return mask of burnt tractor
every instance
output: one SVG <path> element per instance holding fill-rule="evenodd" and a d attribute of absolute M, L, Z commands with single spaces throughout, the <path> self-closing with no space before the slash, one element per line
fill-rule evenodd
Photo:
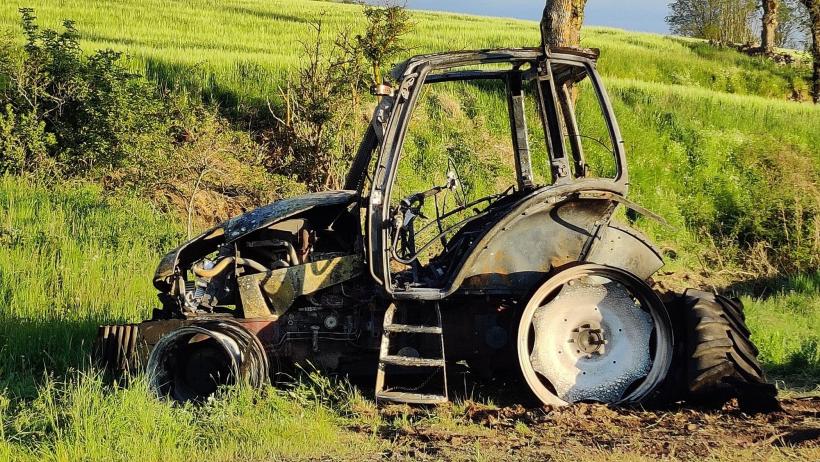
<path fill-rule="evenodd" d="M 542 403 L 550 405 L 584 402 L 623 404 L 678 401 L 723 402 L 733 397 L 750 406 L 776 406 L 774 387 L 766 385 L 740 302 L 695 289 L 675 294 L 655 289 L 651 278 L 663 265 L 662 253 L 629 224 L 640 216 L 661 219 L 627 198 L 629 183 L 625 149 L 610 100 L 596 70 L 597 50 L 533 48 L 454 52 L 417 56 L 397 66 L 392 75 L 395 84 L 373 87 L 380 101 L 346 178 L 345 189 L 280 200 L 231 219 L 172 250 L 160 261 L 154 279 L 162 305 L 147 322 L 99 328 L 99 355 L 113 372 L 146 370 L 155 391 L 178 401 L 203 401 L 222 385 L 242 382 L 259 386 L 289 374 L 300 365 L 374 380 L 376 401 L 430 404 L 448 401 L 448 370 L 465 369 L 482 377 L 519 377 Z M 506 162 L 493 173 L 473 173 L 473 177 L 497 188 L 483 197 L 471 197 L 459 173 L 475 161 L 461 148 L 459 158 L 426 156 L 436 146 L 411 134 L 414 122 L 436 131 L 435 117 L 412 122 L 423 98 L 437 87 L 451 90 L 458 85 L 498 97 L 498 104 L 475 101 L 473 118 L 492 107 L 504 112 L 502 130 L 509 128 L 510 144 L 503 146 Z M 439 181 L 417 189 L 419 172 L 440 168 Z M 499 172 L 510 171 L 508 184 Z M 597 130 L 588 121 L 598 119 Z"/>

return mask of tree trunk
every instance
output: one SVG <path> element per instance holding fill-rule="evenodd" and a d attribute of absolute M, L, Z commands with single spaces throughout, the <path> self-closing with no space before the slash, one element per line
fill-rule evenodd
<path fill-rule="evenodd" d="M 809 12 L 810 24 L 810 35 L 812 40 L 813 74 L 812 93 L 814 102 L 820 105 L 820 0 L 800 0 L 805 5 Z"/>
<path fill-rule="evenodd" d="M 763 10 L 761 40 L 761 49 L 766 54 L 772 54 L 774 49 L 778 24 L 778 18 L 779 0 L 763 0 L 762 4 Z"/>
<path fill-rule="evenodd" d="M 580 30 L 583 22 L 584 14 L 584 10 L 587 0 L 547 0 L 541 22 L 542 44 L 549 47 L 578 47 L 580 44 Z"/>

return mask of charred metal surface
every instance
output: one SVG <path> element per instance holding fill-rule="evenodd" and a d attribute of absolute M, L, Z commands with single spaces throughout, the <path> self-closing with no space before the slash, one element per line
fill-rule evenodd
<path fill-rule="evenodd" d="M 305 195 L 293 198 L 280 200 L 229 220 L 223 226 L 227 242 L 235 241 L 252 232 L 300 212 L 319 206 L 329 206 L 349 204 L 356 199 L 356 191 L 325 191 Z"/>
<path fill-rule="evenodd" d="M 138 324 L 127 324 L 125 325 L 108 325 L 99 327 L 95 348 L 95 355 L 101 366 L 113 373 L 116 377 L 121 377 L 138 370 L 144 363 L 140 361 L 141 352 L 144 356 L 144 346 Z"/>
<path fill-rule="evenodd" d="M 585 260 L 589 262 L 625 269 L 642 279 L 647 279 L 664 265 L 659 251 L 647 241 L 645 237 L 633 229 L 610 225 L 604 228 L 600 234 L 595 236 L 591 249 Z"/>
<path fill-rule="evenodd" d="M 289 309 L 298 296 L 307 295 L 354 278 L 362 274 L 364 267 L 359 256 L 355 255 L 349 255 L 280 269 L 241 277 L 238 279 L 245 317 L 249 318 L 280 317 Z M 265 297 L 271 302 L 269 306 L 265 301 Z"/>
<path fill-rule="evenodd" d="M 591 200 L 569 200 L 562 202 L 529 209 L 521 212 L 494 232 L 486 244 L 477 250 L 474 259 L 465 270 L 462 290 L 490 293 L 527 293 L 553 269 L 577 261 L 585 244 L 592 237 L 595 224 L 601 220 L 608 220 L 611 207 L 609 201 Z"/>
<path fill-rule="evenodd" d="M 215 242 L 216 238 L 224 237 L 224 241 L 228 243 L 238 240 L 250 233 L 276 222 L 318 206 L 335 206 L 348 204 L 357 199 L 356 191 L 328 191 L 309 194 L 302 196 L 280 200 L 229 220 L 222 225 L 212 229 L 191 240 L 169 253 L 161 260 L 154 277 L 155 285 L 159 290 L 168 290 L 167 279 L 173 276 L 180 262 L 182 253 L 201 255 L 214 250 L 219 242 Z"/>
<path fill-rule="evenodd" d="M 252 387 L 259 387 L 269 382 L 270 376 L 268 355 L 260 339 L 244 325 L 230 317 L 197 320 L 169 331 L 153 346 L 146 363 L 147 375 L 151 387 L 159 396 L 168 397 L 181 402 L 204 402 L 221 386 L 242 383 Z"/>

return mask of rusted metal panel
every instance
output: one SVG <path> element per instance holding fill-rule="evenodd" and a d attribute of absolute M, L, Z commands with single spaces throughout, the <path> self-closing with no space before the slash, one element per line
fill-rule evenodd
<path fill-rule="evenodd" d="M 298 265 L 246 276 L 238 278 L 245 316 L 249 318 L 279 317 L 285 313 L 298 296 L 309 294 L 354 278 L 362 274 L 364 270 L 364 265 L 360 256 L 356 255 L 345 256 Z M 262 294 L 270 301 L 270 309 L 265 303 Z"/>
<path fill-rule="evenodd" d="M 526 293 L 555 267 L 578 261 L 586 243 L 593 237 L 597 224 L 608 221 L 611 211 L 611 202 L 603 200 L 569 200 L 550 206 L 522 213 L 513 221 L 501 228 L 485 246 L 477 250 L 476 258 L 466 271 L 462 290 L 478 290 L 488 293 Z"/>
<path fill-rule="evenodd" d="M 277 221 L 317 206 L 333 206 L 351 203 L 356 197 L 356 191 L 327 191 L 307 194 L 302 196 L 280 200 L 228 220 L 221 226 L 225 229 L 226 242 L 232 242 L 254 231 L 270 225 Z"/>
<path fill-rule="evenodd" d="M 594 238 L 590 251 L 586 257 L 586 261 L 603 265 L 624 269 L 644 280 L 648 278 L 663 266 L 663 260 L 659 252 L 649 243 L 647 239 L 635 230 L 620 226 L 608 225 Z"/>
<path fill-rule="evenodd" d="M 251 276 L 239 277 L 237 282 L 239 290 L 240 297 L 242 301 L 242 308 L 244 317 L 250 319 L 279 318 L 272 313 L 262 292 L 259 279 Z"/>
<path fill-rule="evenodd" d="M 190 240 L 167 254 L 162 258 L 155 272 L 154 279 L 154 286 L 161 291 L 169 291 L 170 287 L 167 283 L 168 279 L 175 275 L 175 271 L 179 263 L 180 258 L 183 253 L 187 253 L 199 255 L 205 255 L 216 249 L 218 243 L 218 239 L 224 235 L 224 231 L 221 227 L 217 226 L 206 231 L 195 238 Z"/>
<path fill-rule="evenodd" d="M 138 351 L 141 344 L 140 340 L 139 324 L 127 324 L 125 325 L 107 325 L 98 327 L 98 334 L 94 348 L 96 358 L 102 367 L 110 371 L 117 377 L 125 376 L 135 371 L 140 365 Z"/>

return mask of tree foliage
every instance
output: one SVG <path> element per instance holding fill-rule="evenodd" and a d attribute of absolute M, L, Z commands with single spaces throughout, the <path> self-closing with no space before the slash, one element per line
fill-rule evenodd
<path fill-rule="evenodd" d="M 298 187 L 279 175 L 272 175 L 265 170 L 260 147 L 247 132 L 235 130 L 214 108 L 206 107 L 197 96 L 163 90 L 143 76 L 128 70 L 120 54 L 110 50 L 100 50 L 90 54 L 83 53 L 74 23 L 66 20 L 61 31 L 38 28 L 32 9 L 21 9 L 22 38 L 11 34 L 0 37 L 0 174 L 28 175 L 50 183 L 70 178 L 98 180 L 108 191 L 124 189 L 146 196 L 162 208 L 187 212 L 190 218 L 211 223 L 220 221 L 248 207 L 292 191 Z"/>
<path fill-rule="evenodd" d="M 0 128 L 0 144 L 6 148 L 0 163 L 0 170 L 15 173 L 37 171 L 69 175 L 83 174 L 96 169 L 109 169 L 121 167 L 140 158 L 144 153 L 156 151 L 157 144 L 164 141 L 158 135 L 167 129 L 166 109 L 155 88 L 140 76 L 127 71 L 121 63 L 121 54 L 110 50 L 101 50 L 85 57 L 79 46 L 79 35 L 72 21 L 64 21 L 62 32 L 49 29 L 40 30 L 31 9 L 20 9 L 26 44 L 19 50 L 11 36 L 0 45 Z"/>
<path fill-rule="evenodd" d="M 371 6 L 365 6 L 363 13 L 367 20 L 367 25 L 364 34 L 356 36 L 356 44 L 370 64 L 372 70 L 373 84 L 383 84 L 382 74 L 385 66 L 390 64 L 390 61 L 405 51 L 406 47 L 402 41 L 403 36 L 410 32 L 413 26 L 410 20 L 409 12 L 404 6 L 396 5 L 387 5 L 383 7 Z"/>
<path fill-rule="evenodd" d="M 784 48 L 807 49 L 810 44 L 805 41 L 808 37 L 809 23 L 808 13 L 801 1 L 802 0 L 779 0 L 777 27 L 775 34 L 775 45 Z"/>
<path fill-rule="evenodd" d="M 300 69 L 283 92 L 284 106 L 276 117 L 279 123 L 272 133 L 271 142 L 276 146 L 270 159 L 271 169 L 276 172 L 293 174 L 311 190 L 320 190 L 338 187 L 361 134 L 358 128 L 362 111 L 362 94 L 368 89 L 368 83 L 382 84 L 384 69 L 406 49 L 402 39 L 412 28 L 409 14 L 404 6 L 389 5 L 381 7 L 364 5 L 363 13 L 368 23 L 363 34 L 354 35 L 348 30 L 343 31 L 331 42 L 323 37 L 321 20 L 313 24 L 315 35 L 312 41 L 303 43 L 304 56 Z"/>
<path fill-rule="evenodd" d="M 666 19 L 672 33 L 685 36 L 696 37 L 723 43 L 747 43 L 752 41 L 754 36 L 752 24 L 758 10 L 757 0 L 675 0 L 670 5 L 670 12 Z"/>

